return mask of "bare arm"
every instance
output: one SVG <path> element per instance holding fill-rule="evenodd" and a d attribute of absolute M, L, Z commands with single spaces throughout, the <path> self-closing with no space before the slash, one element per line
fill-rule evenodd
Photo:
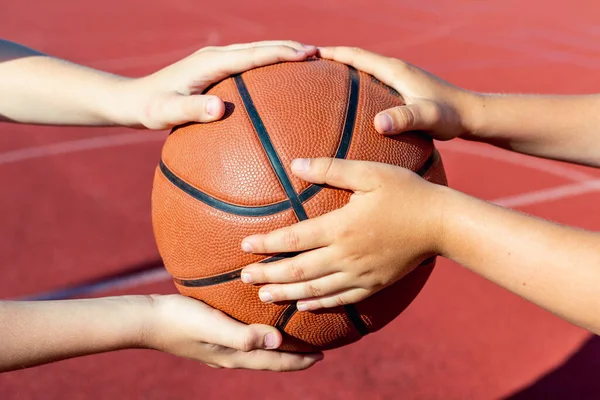
<path fill-rule="evenodd" d="M 144 329 L 144 321 L 148 320 L 149 303 L 147 298 L 139 296 L 130 296 L 88 300 L 35 302 L 14 302 L 6 301 L 0 302 L 0 349 L 0 371 L 19 369 L 84 355 L 142 346 Z"/>
<path fill-rule="evenodd" d="M 30 367 L 75 357 L 131 348 L 139 348 L 159 350 L 183 357 L 198 360 L 215 367 L 258 369 L 285 371 L 306 369 L 322 358 L 321 354 L 295 354 L 273 351 L 281 345 L 282 337 L 275 327 L 264 325 L 245 325 L 196 300 L 178 295 L 154 296 L 126 296 L 79 300 L 36 302 L 0 302 L 0 372 Z"/>
<path fill-rule="evenodd" d="M 106 73 L 61 60 L 12 42 L 0 40 L 0 114 L 0 119 L 7 121 L 41 124 L 88 125 L 112 125 L 117 123 L 119 110 L 123 110 L 124 97 L 119 94 L 120 85 L 130 80 L 129 79 Z"/>
<path fill-rule="evenodd" d="M 554 223 L 497 206 L 455 191 L 449 191 L 444 208 L 444 239 L 441 254 L 495 283 L 575 324 L 600 335 L 600 234 Z"/>
<path fill-rule="evenodd" d="M 224 104 L 220 98 L 201 94 L 208 86 L 229 76 L 249 69 L 282 61 L 300 61 L 315 54 L 316 48 L 289 41 L 274 41 L 205 48 L 163 69 L 145 77 L 134 79 L 118 76 L 62 60 L 12 42 L 0 39 L 0 121 L 8 121 L 35 124 L 105 126 L 120 125 L 139 128 L 167 129 L 179 124 L 190 122 L 208 122 L 220 119 L 224 112 Z"/>
<path fill-rule="evenodd" d="M 470 109 L 465 109 L 464 114 L 472 116 L 464 118 L 469 120 L 468 129 L 461 137 L 465 139 L 484 142 L 522 153 L 598 167 L 600 162 L 600 95 L 475 95 Z"/>

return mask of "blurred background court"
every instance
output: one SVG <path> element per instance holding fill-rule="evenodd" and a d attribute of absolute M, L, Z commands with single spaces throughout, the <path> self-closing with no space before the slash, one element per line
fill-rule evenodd
<path fill-rule="evenodd" d="M 465 88 L 487 92 L 600 93 L 600 9 L 596 1 L 518 0 L 313 0 L 200 2 L 188 0 L 107 0 L 102 2 L 3 0 L 0 5 L 0 36 L 76 62 L 128 76 L 139 76 L 155 71 L 205 46 L 270 39 L 292 39 L 315 45 L 351 45 L 405 59 Z M 0 399 L 250 399 L 474 399 L 599 398 L 600 340 L 443 259 L 423 291 L 404 314 L 385 329 L 356 344 L 327 353 L 325 360 L 306 372 L 286 374 L 220 370 L 157 352 L 134 350 L 75 359 L 0 376 Z M 0 126 L 0 296 L 4 299 L 66 295 L 101 296 L 122 293 L 172 293 L 176 291 L 160 264 L 151 229 L 150 198 L 152 179 L 166 132 L 146 132 L 121 129 L 48 128 L 4 124 Z M 598 171 L 513 154 L 468 142 L 439 143 L 452 187 L 545 218 L 593 230 L 600 228 Z"/>

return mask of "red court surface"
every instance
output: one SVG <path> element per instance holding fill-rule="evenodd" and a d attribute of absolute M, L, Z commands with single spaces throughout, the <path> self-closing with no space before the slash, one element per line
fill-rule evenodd
<path fill-rule="evenodd" d="M 308 43 L 353 45 L 406 59 L 458 85 L 482 92 L 584 93 L 600 92 L 600 9 L 595 1 L 515 0 L 429 0 L 417 1 L 367 0 L 314 0 L 201 2 L 188 0 L 108 0 L 103 2 L 4 0 L 0 6 L 0 36 L 78 62 L 133 77 L 152 72 L 206 45 L 288 38 Z M 239 399 L 462 399 L 599 398 L 600 340 L 449 262 L 441 260 L 422 293 L 403 315 L 382 331 L 348 347 L 329 352 L 325 360 L 306 372 L 285 374 L 210 369 L 202 364 L 151 351 L 126 351 L 71 360 L 0 376 L 0 399 Z M 151 229 L 150 196 L 153 173 L 165 134 L 116 129 L 47 128 L 4 124 L 0 128 L 1 242 L 0 296 L 6 299 L 37 294 L 159 263 Z M 546 218 L 590 229 L 600 228 L 598 171 L 512 154 L 493 148 L 460 141 L 439 144 L 453 188 Z M 173 284 L 160 272 L 92 296 L 120 293 L 174 293 Z"/>

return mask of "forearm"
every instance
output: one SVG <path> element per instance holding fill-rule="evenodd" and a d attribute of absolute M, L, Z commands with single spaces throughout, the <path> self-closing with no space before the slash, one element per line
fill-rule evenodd
<path fill-rule="evenodd" d="M 119 297 L 79 300 L 36 302 L 20 302 L 0 301 L 0 372 L 23 368 L 79 356 L 135 347 L 139 347 L 143 341 L 143 334 L 150 302 L 146 296 L 125 296 Z"/>
<path fill-rule="evenodd" d="M 573 323 L 600 334 L 600 235 L 556 224 L 499 207 L 471 197 L 452 191 L 445 202 L 444 215 L 444 243 L 443 255 L 507 289 Z"/>
<path fill-rule="evenodd" d="M 49 56 L 15 43 L 0 40 L 0 120 L 34 124 L 83 125 L 108 126 L 117 124 L 126 118 L 118 113 L 124 109 L 122 102 L 127 101 L 119 94 L 124 83 L 129 81 L 129 79 L 88 68 Z"/>
<path fill-rule="evenodd" d="M 600 95 L 558 96 L 554 95 L 478 95 L 465 112 L 469 114 L 468 121 L 468 132 L 462 137 L 468 140 L 480 141 L 526 154 L 595 166 L 600 166 L 600 151 L 597 144 L 600 139 Z"/>

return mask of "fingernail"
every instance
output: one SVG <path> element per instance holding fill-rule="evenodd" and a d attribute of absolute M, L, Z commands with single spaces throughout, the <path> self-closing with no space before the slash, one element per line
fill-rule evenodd
<path fill-rule="evenodd" d="M 242 250 L 245 252 L 251 253 L 253 250 L 252 245 L 249 243 L 245 241 L 243 241 L 241 245 Z"/>
<path fill-rule="evenodd" d="M 301 303 L 297 304 L 297 310 L 300 311 L 307 311 L 308 309 L 308 305 L 304 303 Z"/>
<path fill-rule="evenodd" d="M 297 50 L 297 53 L 298 55 L 304 57 L 302 56 L 306 56 L 307 53 L 305 51 L 301 51 Z"/>
<path fill-rule="evenodd" d="M 270 333 L 266 335 L 264 339 L 264 345 L 266 349 L 275 349 L 277 346 L 277 340 L 275 335 L 271 333 Z"/>
<path fill-rule="evenodd" d="M 273 301 L 273 297 L 270 292 L 266 291 L 260 291 L 259 294 L 259 298 L 264 302 L 269 303 Z"/>
<path fill-rule="evenodd" d="M 324 354 L 320 353 L 315 353 L 317 354 L 310 354 L 306 356 L 316 361 L 320 361 L 324 359 Z"/>
<path fill-rule="evenodd" d="M 292 169 L 296 170 L 297 171 L 304 171 L 308 170 L 310 162 L 310 160 L 308 159 L 294 159 L 292 163 Z"/>
<path fill-rule="evenodd" d="M 220 104 L 219 105 L 219 100 L 212 98 L 207 102 L 206 106 L 206 110 L 209 115 L 213 116 L 217 116 Z"/>
<path fill-rule="evenodd" d="M 377 122 L 379 126 L 383 131 L 384 132 L 390 132 L 393 128 L 393 122 L 391 117 L 387 114 L 379 114 L 377 117 Z"/>
<path fill-rule="evenodd" d="M 241 279 L 243 283 L 247 283 L 248 284 L 253 282 L 252 277 L 249 273 L 243 272 L 241 275 Z"/>
<path fill-rule="evenodd" d="M 317 47 L 313 45 L 308 45 L 304 44 L 302 45 L 305 50 L 313 50 Z"/>

